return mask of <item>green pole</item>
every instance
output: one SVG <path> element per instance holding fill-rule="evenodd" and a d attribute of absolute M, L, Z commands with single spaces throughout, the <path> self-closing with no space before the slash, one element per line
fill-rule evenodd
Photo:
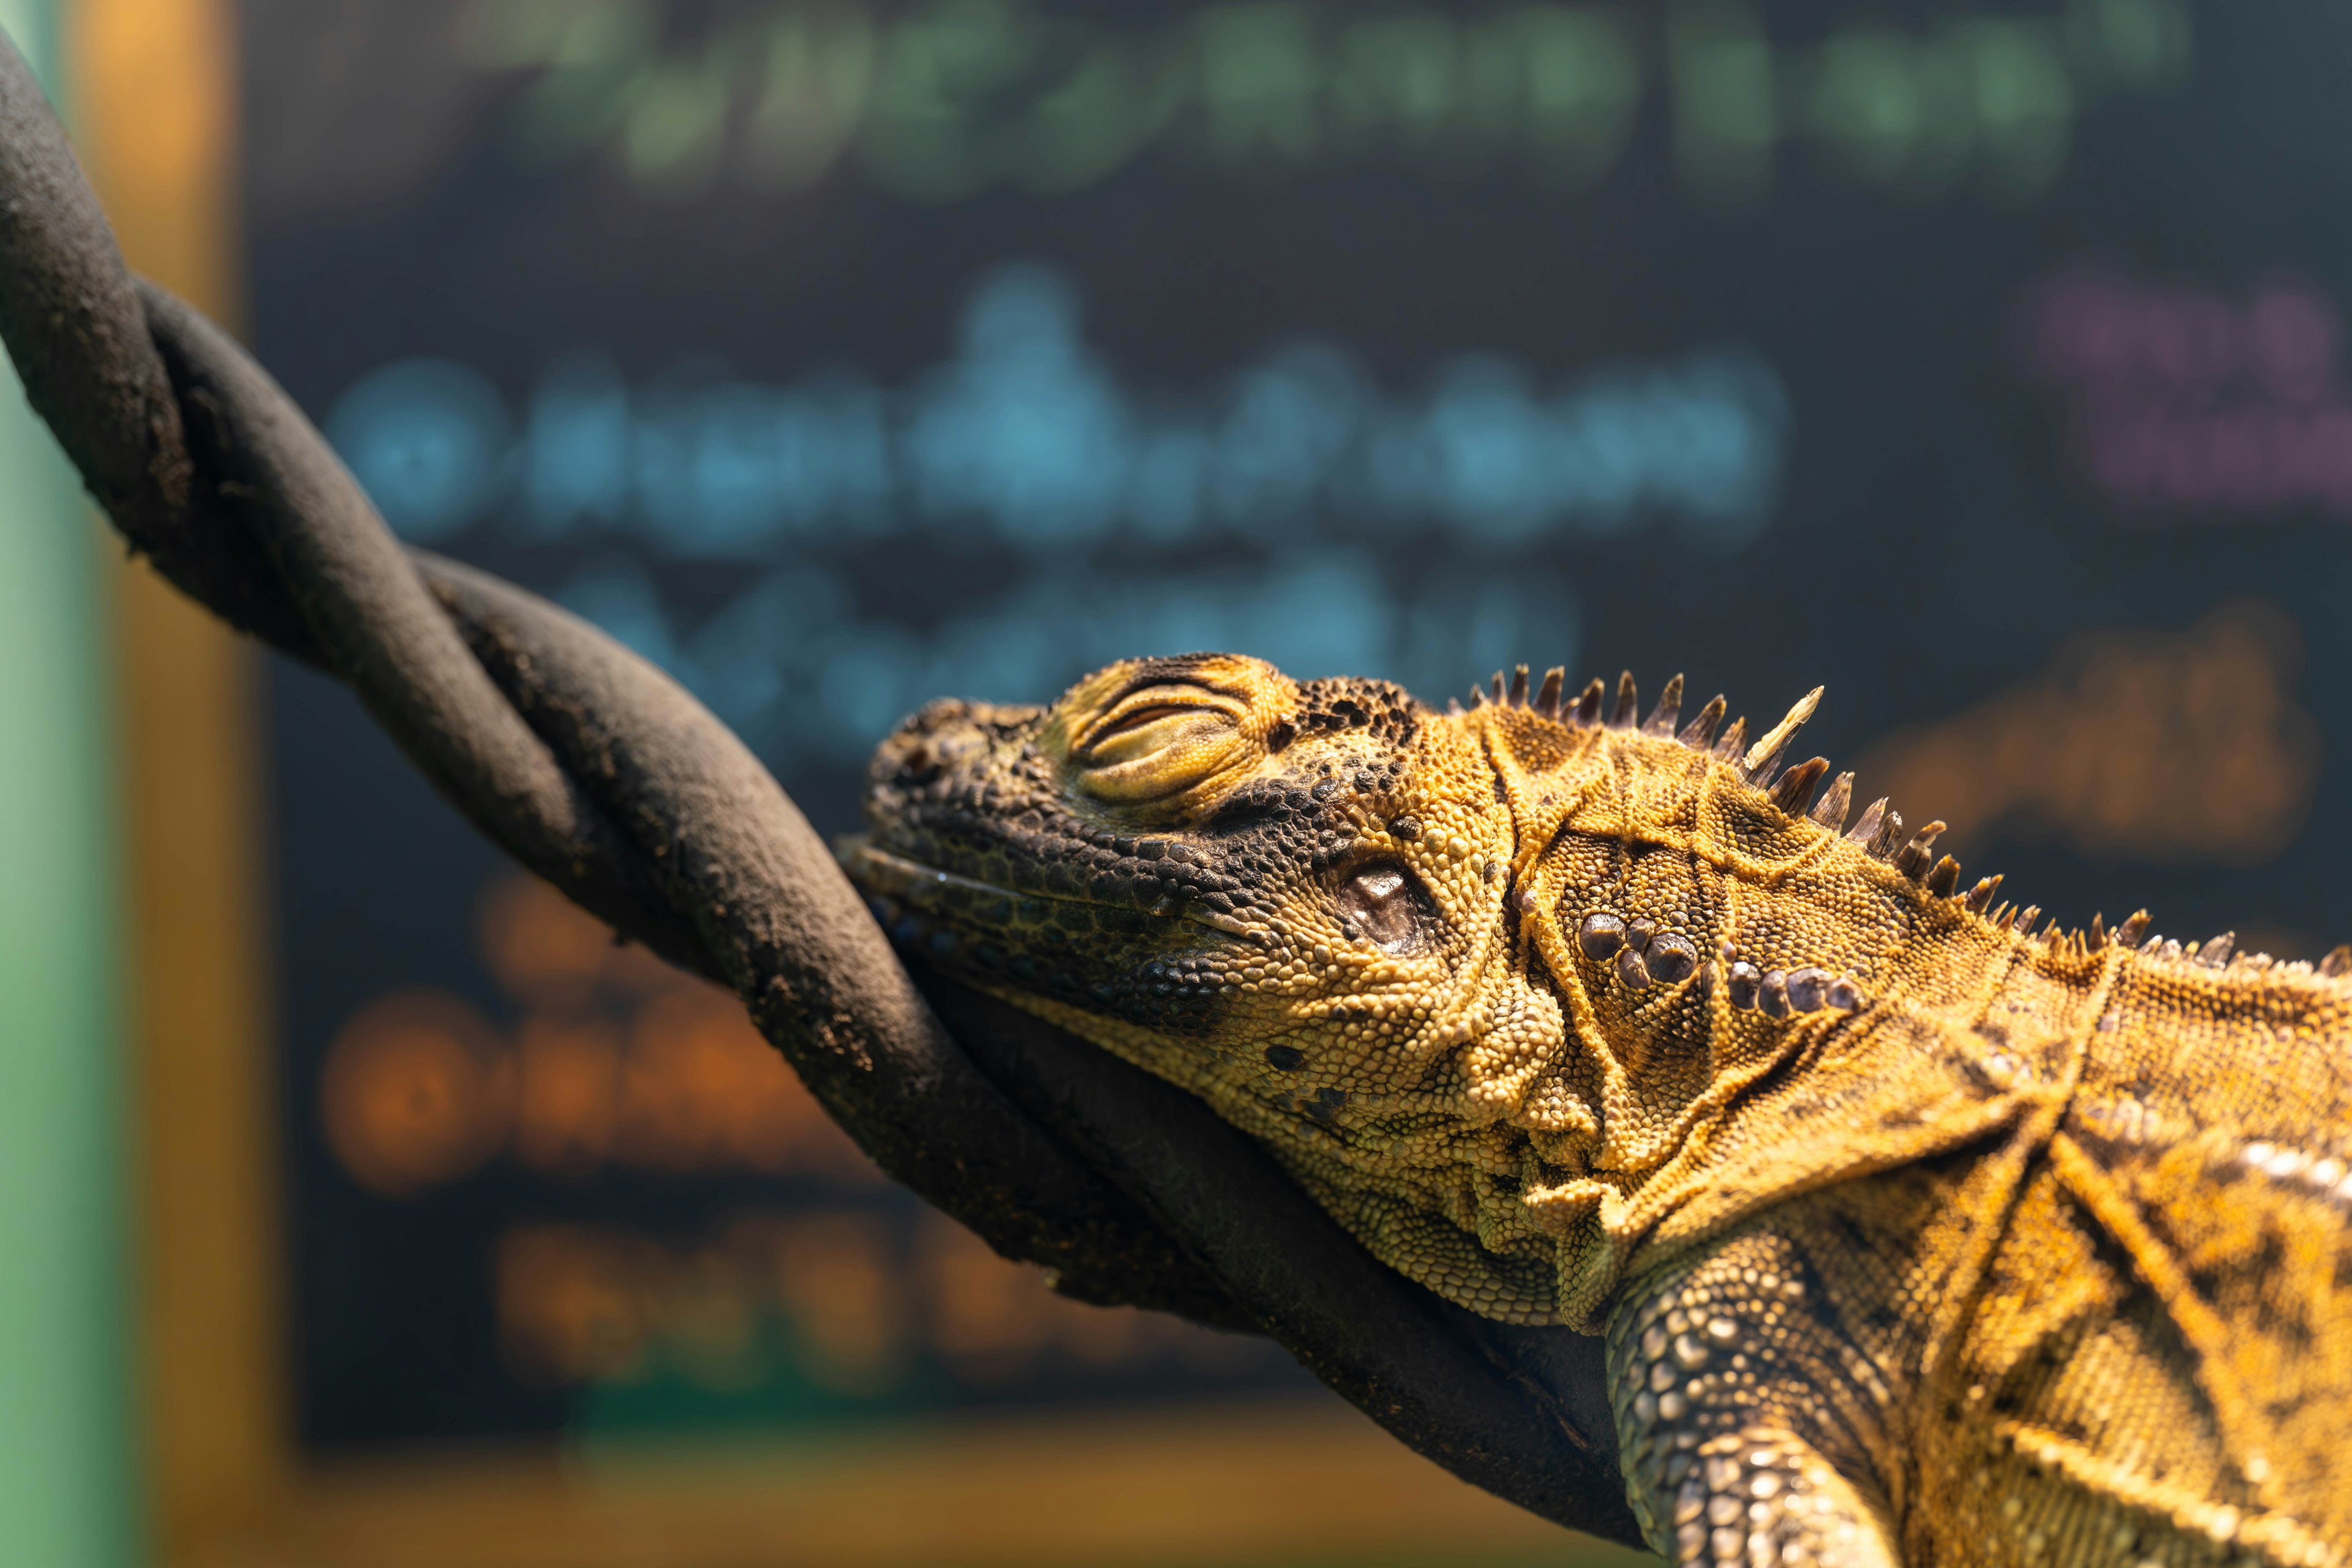
<path fill-rule="evenodd" d="M 121 1016 L 112 825 L 116 811 L 101 549 L 78 478 L 26 403 L 14 372 L 0 362 L 0 1561 L 68 1568 L 128 1568 L 139 1533 L 130 1445 Z M 0 0 L 0 23 L 57 99 L 62 0 Z"/>

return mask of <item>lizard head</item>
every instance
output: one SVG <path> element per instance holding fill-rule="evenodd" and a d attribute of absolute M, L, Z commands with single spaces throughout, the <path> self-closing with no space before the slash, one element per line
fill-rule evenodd
<path fill-rule="evenodd" d="M 1524 668 L 1470 708 L 1439 714 L 1383 681 L 1294 679 L 1252 658 L 1198 655 L 1121 662 L 1084 679 L 1048 708 L 935 701 L 881 746 L 869 771 L 866 837 L 845 844 L 843 860 L 901 947 L 1192 1090 L 1273 1150 L 1378 1256 L 1454 1300 L 1496 1317 L 1555 1321 L 1570 1231 L 1591 1228 L 1598 1183 L 1623 1192 L 1674 1156 L 1712 1094 L 1778 1059 L 1777 1019 L 1861 1005 L 1846 959 L 1899 942 L 1906 903 L 1894 895 L 1860 919 L 1848 864 L 1893 858 L 1901 820 L 1874 807 L 1845 839 L 1846 780 L 1805 813 L 1824 763 L 1770 776 L 1811 699 L 1749 751 L 1738 723 L 1716 742 L 1721 700 L 1678 731 L 1679 679 L 1643 722 L 1628 677 L 1611 708 L 1601 682 L 1566 701 L 1555 669 L 1531 695 Z M 1787 889 L 1738 915 L 1741 881 Z M 1876 869 L 1915 891 L 1925 851 L 1906 845 L 1918 865 Z"/>
<path fill-rule="evenodd" d="M 1396 1008 L 1445 975 L 1469 926 L 1498 907 L 1486 879 L 1498 861 L 1478 820 L 1493 802 L 1440 780 L 1433 759 L 1452 753 L 1413 700 L 1394 686 L 1362 680 L 1295 682 L 1255 658 L 1207 655 L 1121 662 L 1081 681 L 1049 709 L 1009 708 L 948 700 L 929 704 L 879 749 L 866 800 L 871 837 L 849 848 L 846 861 L 903 945 L 1039 1009 L 1082 1018 L 1088 1035 L 1116 1032 L 1129 1053 L 1222 1062 L 1240 1052 L 1285 1086 L 1308 1057 L 1331 1054 L 1315 1029 L 1352 1040 L 1368 1023 L 1394 1034 L 1410 1015 Z M 1294 1006 L 1313 969 L 1332 1005 L 1320 1019 L 1302 1019 Z"/>

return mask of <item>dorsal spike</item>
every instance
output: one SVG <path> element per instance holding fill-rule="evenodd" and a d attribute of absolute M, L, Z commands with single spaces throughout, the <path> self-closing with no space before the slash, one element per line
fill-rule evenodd
<path fill-rule="evenodd" d="M 1596 677 L 1582 689 L 1574 712 L 1574 722 L 1580 727 L 1592 727 L 1599 722 L 1601 704 L 1604 699 L 1605 689 L 1601 680 Z"/>
<path fill-rule="evenodd" d="M 2003 879 L 2002 876 L 1997 874 L 1981 879 L 1969 889 L 1966 900 L 1968 908 L 1981 915 L 1989 908 Z"/>
<path fill-rule="evenodd" d="M 2115 941 L 2127 949 L 2138 947 L 2146 936 L 2153 921 L 2148 910 L 2142 909 L 2136 911 L 2117 927 L 2115 933 Z"/>
<path fill-rule="evenodd" d="M 1447 700 L 1447 716 L 1459 716 L 1465 711 L 1462 702 L 1458 698 L 1449 697 Z"/>
<path fill-rule="evenodd" d="M 1766 777 L 1790 741 L 1818 708 L 1825 689 L 1817 687 L 1796 703 L 1782 720 L 1751 747 L 1741 764 L 1751 782 L 1759 782 Z"/>
<path fill-rule="evenodd" d="M 1524 663 L 1515 666 L 1511 678 L 1507 698 L 1507 705 L 1515 707 L 1527 707 L 1528 702 L 1529 669 Z"/>
<path fill-rule="evenodd" d="M 2104 950 L 2108 942 L 2108 934 L 2105 925 L 2103 912 L 2095 911 L 2085 932 L 2086 945 L 2089 951 L 2095 952 Z"/>
<path fill-rule="evenodd" d="M 1506 700 L 1506 677 L 1503 671 L 1497 669 L 1491 678 L 1491 694 L 1490 700 L 1496 705 L 1503 705 Z"/>
<path fill-rule="evenodd" d="M 1938 897 L 1952 897 L 1957 891 L 1962 867 L 1953 857 L 1947 855 L 1939 859 L 1921 880 L 1927 892 Z"/>
<path fill-rule="evenodd" d="M 2197 950 L 2196 962 L 2203 966 L 2218 969 L 2226 965 L 2234 948 L 2235 931 L 2225 931 L 2207 940 Z"/>
<path fill-rule="evenodd" d="M 1634 678 L 1630 670 L 1622 671 L 1618 686 L 1614 709 L 1609 721 L 1610 727 L 1615 729 L 1627 729 L 1633 726 L 1638 712 L 1638 690 Z"/>
<path fill-rule="evenodd" d="M 1472 710 L 1481 709 L 1489 705 L 1489 699 L 1486 689 L 1482 687 L 1474 685 L 1469 691 L 1469 705 Z"/>
<path fill-rule="evenodd" d="M 1838 774 L 1810 813 L 1812 820 L 1834 834 L 1842 829 L 1851 806 L 1852 787 L 1854 775 L 1851 771 Z"/>
<path fill-rule="evenodd" d="M 1936 839 L 1948 826 L 1944 822 L 1936 819 L 1920 828 L 1895 857 L 1893 863 L 1899 871 L 1916 881 L 1924 879 L 1933 861 L 1932 850 Z"/>
<path fill-rule="evenodd" d="M 2013 928 L 2017 911 L 2015 906 L 2005 900 L 1993 908 L 1985 917 L 1998 931 L 2008 931 Z"/>
<path fill-rule="evenodd" d="M 1769 796 L 1776 806 L 1791 816 L 1802 816 L 1811 799 L 1814 786 L 1827 772 L 1830 765 L 1826 758 L 1814 757 L 1790 769 L 1773 787 Z"/>
<path fill-rule="evenodd" d="M 1743 718 L 1735 718 L 1714 745 L 1710 753 L 1714 759 L 1732 763 L 1740 755 L 1745 740 L 1746 725 Z"/>
<path fill-rule="evenodd" d="M 2340 944 L 2329 952 L 2317 964 L 2317 973 L 2331 978 L 2338 978 L 2352 973 L 2352 944 Z"/>
<path fill-rule="evenodd" d="M 2156 953 L 2161 952 L 2166 940 L 2159 933 L 2152 933 L 2139 946 L 2137 951 L 2144 953 Z"/>
<path fill-rule="evenodd" d="M 1564 684 L 1565 671 L 1562 667 L 1552 667 L 1545 672 L 1542 683 L 1534 703 L 1536 710 L 1547 717 L 1558 718 Z"/>
<path fill-rule="evenodd" d="M 1866 807 L 1861 819 L 1846 836 L 1848 840 L 1867 848 L 1877 834 L 1889 803 L 1887 797 L 1880 797 Z"/>
<path fill-rule="evenodd" d="M 1685 679 L 1681 673 L 1677 673 L 1669 679 L 1662 692 L 1656 707 L 1640 728 L 1644 734 L 1671 738 L 1675 733 L 1685 688 Z"/>
<path fill-rule="evenodd" d="M 1694 750 L 1704 752 L 1709 749 L 1714 730 L 1721 721 L 1728 708 L 1725 699 L 1720 693 L 1707 702 L 1697 716 L 1683 728 L 1678 737 L 1680 743 Z"/>
<path fill-rule="evenodd" d="M 1891 862 L 1898 847 L 1905 842 L 1906 821 L 1899 811 L 1889 806 L 1867 847 L 1869 853 L 1880 860 Z"/>
<path fill-rule="evenodd" d="M 2039 906 L 2027 905 L 2020 911 L 2016 928 L 2021 936 L 2030 936 L 2042 911 Z"/>

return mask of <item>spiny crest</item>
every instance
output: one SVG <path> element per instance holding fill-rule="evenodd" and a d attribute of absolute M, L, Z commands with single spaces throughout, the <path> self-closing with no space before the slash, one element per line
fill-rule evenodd
<path fill-rule="evenodd" d="M 2336 981 L 2352 977 L 2352 944 L 2338 944 L 2315 963 L 2305 960 L 2282 961 L 2266 952 L 2236 951 L 2236 932 L 2227 931 L 2207 940 L 2185 943 L 2150 932 L 2148 913 L 2141 910 L 2116 930 L 2116 940 L 2141 953 L 2216 970 L 2259 971 L 2274 969 L 2286 973 L 2316 975 Z"/>
<path fill-rule="evenodd" d="M 2035 932 L 2043 911 L 2038 907 L 1992 903 L 2004 879 L 1995 874 L 1961 889 L 1961 864 L 1950 855 L 1936 857 L 1933 847 L 1948 824 L 1933 820 L 1906 836 L 1904 817 L 1883 797 L 1870 804 L 1851 830 L 1843 830 L 1852 805 L 1853 773 L 1840 773 L 1815 799 L 1814 791 L 1832 765 L 1817 756 L 1775 773 L 1791 739 L 1817 710 L 1824 689 L 1809 691 L 1771 730 L 1745 750 L 1746 722 L 1738 718 L 1715 738 L 1728 706 L 1721 694 L 1711 699 L 1689 723 L 1676 730 L 1685 685 L 1680 673 L 1670 679 L 1650 716 L 1637 724 L 1638 690 L 1631 670 L 1622 673 L 1612 699 L 1603 680 L 1593 679 L 1572 702 L 1565 700 L 1565 668 L 1549 668 L 1530 697 L 1529 668 L 1523 664 L 1492 678 L 1491 689 L 1472 688 L 1472 706 L 1522 707 L 1569 727 L 1620 729 L 1668 739 L 1734 767 L 1778 809 L 1843 837 L 1939 898 L 1953 899 L 1999 929 L 2049 947 L 2088 954 L 2101 952 L 2112 942 L 2138 952 L 2216 969 L 2270 970 L 2352 979 L 2352 944 L 2338 945 L 2318 963 L 2278 961 L 2266 953 L 2236 952 L 2234 931 L 2189 944 L 2151 933 L 2148 911 L 2139 910 L 2110 932 L 2098 913 L 2080 931 L 2053 925 Z"/>
<path fill-rule="evenodd" d="M 1538 685 L 1531 683 L 1529 667 L 1521 664 L 1509 673 L 1496 671 L 1486 688 L 1471 688 L 1471 706 L 1520 707 L 1571 728 L 1608 727 L 1672 741 L 1733 767 L 1788 816 L 1803 818 L 1833 834 L 1843 832 L 1852 807 L 1853 773 L 1840 773 L 1816 800 L 1814 792 L 1832 766 L 1826 758 L 1816 757 L 1779 771 L 1790 742 L 1818 709 L 1824 689 L 1818 687 L 1801 699 L 1780 721 L 1751 745 L 1746 743 L 1746 720 L 1737 718 L 1717 737 L 1728 705 L 1719 693 L 1678 730 L 1685 680 L 1680 673 L 1671 678 L 1647 719 L 1638 721 L 1638 685 L 1630 670 L 1621 674 L 1612 700 L 1607 684 L 1595 678 L 1572 702 L 1564 698 L 1566 670 L 1557 666 L 1545 671 Z M 1931 847 L 1947 825 L 1933 821 L 1906 838 L 1903 816 L 1883 798 L 1870 804 L 1846 838 L 1942 897 L 1966 896 L 1979 914 L 1990 904 L 1990 891 L 1958 894 L 1959 864 L 1948 856 L 1935 860 Z"/>
<path fill-rule="evenodd" d="M 1999 929 L 2051 947 L 2096 953 L 2114 942 L 2214 967 L 2268 967 L 2277 963 L 2266 954 L 2234 953 L 2232 932 L 2188 947 L 2148 933 L 2149 917 L 2140 910 L 2110 934 L 2100 914 L 2079 931 L 2052 925 L 2037 933 L 2042 909 L 1993 903 L 2004 879 L 1996 874 L 1961 889 L 1961 863 L 1933 849 L 1948 824 L 1933 820 L 1906 835 L 1904 816 L 1884 796 L 1869 804 L 1850 831 L 1844 826 L 1852 809 L 1853 773 L 1841 773 L 1814 797 L 1832 763 L 1817 756 L 1779 772 L 1790 742 L 1818 709 L 1824 689 L 1813 689 L 1753 745 L 1746 744 L 1746 721 L 1737 718 L 1717 737 L 1728 705 L 1720 694 L 1711 699 L 1688 723 L 1676 730 L 1685 687 L 1683 675 L 1673 676 L 1648 718 L 1638 722 L 1638 689 L 1631 670 L 1622 673 L 1612 696 L 1604 681 L 1594 678 L 1572 701 L 1565 697 L 1565 668 L 1553 666 L 1534 684 L 1528 666 L 1522 665 L 1470 691 L 1471 706 L 1521 707 L 1568 727 L 1621 729 L 1675 742 L 1733 767 L 1779 810 L 1844 838 L 1937 897 L 1955 900 Z M 2352 976 L 2352 944 L 2338 948 L 2315 966 L 2299 963 L 2279 967 L 2335 977 Z"/>
<path fill-rule="evenodd" d="M 2080 931 L 2064 931 L 2053 927 L 2044 931 L 2039 941 L 2094 954 L 2112 943 L 2141 954 L 2210 969 L 2245 973 L 2269 971 L 2336 980 L 2352 979 L 2352 944 L 2338 944 L 2315 963 L 2306 960 L 2281 960 L 2265 952 L 2237 950 L 2235 931 L 2225 931 L 2201 942 L 2184 942 L 2153 932 L 2151 914 L 2143 908 L 2109 931 L 2101 914 L 2095 913 L 2088 926 Z M 2032 905 L 2017 910 L 2006 904 L 1991 910 L 1988 918 L 1999 928 L 2030 937 L 2042 911 Z M 2000 879 L 1994 877 L 1972 890 L 1971 899 L 1990 883 L 1996 887 Z"/>
<path fill-rule="evenodd" d="M 1812 794 L 1832 765 L 1818 756 L 1775 773 L 1790 742 L 1817 709 L 1824 689 L 1816 687 L 1753 746 L 1745 746 L 1746 721 L 1737 718 L 1716 738 L 1728 705 L 1719 693 L 1677 731 L 1685 681 L 1680 673 L 1670 679 L 1650 717 L 1638 722 L 1637 685 L 1630 670 L 1622 673 L 1612 699 L 1603 680 L 1592 679 L 1572 702 L 1565 698 L 1565 668 L 1549 668 L 1530 696 L 1529 667 L 1519 665 L 1507 676 L 1496 671 L 1488 689 L 1472 688 L 1471 706 L 1521 707 L 1568 727 L 1614 729 L 1669 739 L 1734 768 L 1781 812 L 1839 835 L 1851 811 L 1853 773 L 1840 773 L 1816 800 Z M 2039 906 L 1993 902 L 2004 879 L 1997 874 L 1960 889 L 1961 865 L 1954 857 L 1934 855 L 1934 844 L 1948 825 L 1934 820 L 1906 836 L 1902 815 L 1884 796 L 1871 803 L 1843 837 L 1938 898 L 1954 900 L 1999 930 L 2053 951 L 2088 956 L 2114 943 L 2146 955 L 2216 970 L 2279 973 L 2352 982 L 2352 943 L 2339 944 L 2319 961 L 2282 961 L 2266 952 L 2237 951 L 2233 931 L 2187 944 L 2152 932 L 2149 911 L 2137 910 L 2110 932 L 2099 912 L 2081 930 L 2050 925 L 2036 931 L 2043 912 Z M 1458 700 L 1448 703 L 1449 713 L 1463 711 Z"/>

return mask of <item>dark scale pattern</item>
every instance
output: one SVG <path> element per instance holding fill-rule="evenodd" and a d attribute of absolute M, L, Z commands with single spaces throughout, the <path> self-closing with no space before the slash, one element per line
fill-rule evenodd
<path fill-rule="evenodd" d="M 1716 699 L 1685 723 L 1679 680 L 1644 717 L 1631 677 L 1574 689 L 1560 672 L 1504 674 L 1444 717 L 1374 681 L 1293 682 L 1255 659 L 1202 655 L 1113 666 L 1042 710 L 935 702 L 880 750 L 870 778 L 870 837 L 844 857 L 898 942 L 1192 1089 L 1264 1142 L 1378 1257 L 1450 1300 L 1496 1319 L 1607 1332 L 1629 1490 L 1656 1546 L 1688 1563 L 2345 1564 L 2352 1536 L 2352 1054 L 2351 952 L 2315 968 L 2151 933 L 2147 918 L 2058 932 L 1934 850 L 1941 823 L 1911 824 L 1818 758 L 1781 767 L 1818 692 L 1756 737 Z"/>
<path fill-rule="evenodd" d="M 1296 721 L 1302 734 L 1328 734 L 1353 730 L 1364 731 L 1385 745 L 1399 750 L 1410 745 L 1424 714 L 1412 696 L 1392 683 L 1352 678 L 1336 678 L 1300 683 Z"/>

